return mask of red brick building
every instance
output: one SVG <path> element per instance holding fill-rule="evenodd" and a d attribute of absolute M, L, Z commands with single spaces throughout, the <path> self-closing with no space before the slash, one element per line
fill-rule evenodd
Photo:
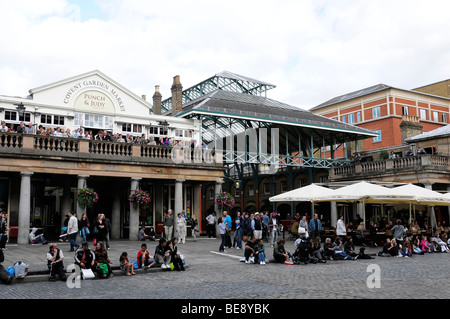
<path fill-rule="evenodd" d="M 338 96 L 312 108 L 312 112 L 347 123 L 378 132 L 380 136 L 373 138 L 369 138 L 362 141 L 358 141 L 358 145 L 347 145 L 337 148 L 336 156 L 351 156 L 357 151 L 365 151 L 404 144 L 404 138 L 411 136 L 402 136 L 401 123 L 407 120 L 421 125 L 423 132 L 427 132 L 449 123 L 450 109 L 450 98 L 413 90 L 399 89 L 383 84 L 379 84 L 368 88 Z M 329 152 L 325 152 L 324 157 L 329 157 Z"/>

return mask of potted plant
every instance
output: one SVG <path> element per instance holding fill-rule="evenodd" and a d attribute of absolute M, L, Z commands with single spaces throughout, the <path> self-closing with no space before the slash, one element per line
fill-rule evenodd
<path fill-rule="evenodd" d="M 144 209 L 146 208 L 150 205 L 151 199 L 150 195 L 148 192 L 141 190 L 137 189 L 139 190 L 134 190 L 130 195 L 129 197 L 129 201 L 130 205 L 134 208 L 139 207 Z"/>
<path fill-rule="evenodd" d="M 97 193 L 96 193 L 94 189 L 90 188 L 82 188 L 77 190 L 77 199 L 78 203 L 81 208 L 92 207 L 93 203 L 97 202 L 99 198 Z"/>
<path fill-rule="evenodd" d="M 215 202 L 221 210 L 230 207 L 235 204 L 234 198 L 232 197 L 230 193 L 226 192 L 220 192 L 216 197 Z"/>

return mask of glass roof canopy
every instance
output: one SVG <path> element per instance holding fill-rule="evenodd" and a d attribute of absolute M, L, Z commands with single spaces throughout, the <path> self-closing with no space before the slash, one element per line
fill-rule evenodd
<path fill-rule="evenodd" d="M 228 71 L 224 71 L 217 74 L 198 84 L 182 91 L 182 104 L 187 103 L 216 90 L 222 90 L 253 95 L 262 95 L 267 96 L 267 91 L 276 87 L 275 85 L 238 75 Z M 162 101 L 162 113 L 170 112 L 172 108 L 172 102 L 171 97 Z"/>
<path fill-rule="evenodd" d="M 210 149 L 218 146 L 226 148 L 224 157 L 229 163 L 238 159 L 241 163 L 272 164 L 274 154 L 285 166 L 320 167 L 327 168 L 348 163 L 347 158 L 335 159 L 334 154 L 336 149 L 348 142 L 378 136 L 375 132 L 358 127 L 315 114 L 310 111 L 267 98 L 266 91 L 276 86 L 244 77 L 228 72 L 222 72 L 195 86 L 183 91 L 183 101 L 182 110 L 174 116 L 202 120 L 201 139 L 208 144 Z M 331 158 L 325 158 L 319 150 L 330 146 Z M 261 143 L 262 132 L 271 136 L 265 140 L 269 146 L 263 147 Z M 170 112 L 170 108 L 165 112 Z"/>

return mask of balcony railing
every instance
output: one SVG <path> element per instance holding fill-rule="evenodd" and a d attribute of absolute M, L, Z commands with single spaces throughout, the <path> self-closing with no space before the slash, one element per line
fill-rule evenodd
<path fill-rule="evenodd" d="M 336 180 L 352 178 L 372 177 L 387 174 L 396 174 L 416 172 L 427 170 L 437 171 L 447 173 L 450 175 L 449 156 L 425 154 L 424 155 L 403 157 L 391 159 L 370 162 L 354 163 L 346 166 L 334 167 L 332 168 L 330 174 L 330 179 L 336 181 Z"/>
<path fill-rule="evenodd" d="M 212 166 L 222 166 L 222 161 L 215 161 L 214 153 L 212 150 L 197 148 L 181 148 L 157 145 L 141 144 L 80 139 L 72 138 L 23 134 L 0 132 L 0 153 L 33 156 L 56 156 L 70 158 L 105 160 L 126 160 L 142 162 L 170 164 L 190 163 Z"/>

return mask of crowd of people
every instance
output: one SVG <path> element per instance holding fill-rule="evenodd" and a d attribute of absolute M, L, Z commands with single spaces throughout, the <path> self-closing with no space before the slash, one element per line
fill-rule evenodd
<path fill-rule="evenodd" d="M 346 260 L 369 259 L 374 258 L 365 252 L 365 246 L 377 247 L 381 244 L 381 251 L 375 255 L 382 256 L 413 257 L 411 255 L 438 252 L 450 253 L 450 239 L 445 231 L 446 227 L 439 222 L 435 228 L 431 229 L 429 236 L 422 231 L 428 228 L 426 220 L 420 222 L 416 220 L 409 225 L 404 226 L 401 220 L 389 221 L 384 218 L 377 224 L 369 220 L 366 225 L 359 215 L 353 220 L 345 224 L 343 215 L 338 218 L 334 232 L 334 236 L 324 236 L 324 224 L 329 224 L 328 220 L 324 222 L 319 214 L 315 214 L 309 219 L 306 213 L 303 217 L 298 214 L 294 217 L 295 221 L 289 232 L 295 235 L 294 247 L 291 251 L 286 248 L 286 239 L 280 239 L 280 233 L 282 226 L 277 211 L 251 214 L 245 212 L 242 217 L 239 211 L 233 219 L 225 210 L 222 215 L 216 219 L 215 212 L 211 212 L 206 218 L 207 226 L 207 237 L 215 237 L 215 222 L 217 222 L 221 239 L 219 251 L 224 252 L 230 248 L 244 249 L 244 257 L 242 261 L 246 263 L 258 263 L 264 265 L 269 254 L 265 249 L 264 242 L 270 243 L 273 258 L 275 262 L 289 264 L 326 262 L 328 260 Z M 381 232 L 385 234 L 383 238 L 375 237 Z M 356 250 L 354 239 L 361 247 Z"/>
<path fill-rule="evenodd" d="M 155 145 L 172 147 L 199 148 L 207 149 L 208 147 L 206 143 L 199 144 L 195 139 L 186 140 L 173 137 L 168 137 L 152 136 L 147 139 L 145 134 L 138 135 L 115 133 L 105 130 L 98 130 L 96 134 L 91 130 L 84 130 L 81 128 L 76 128 L 71 131 L 70 128 L 55 127 L 48 127 L 46 128 L 42 125 L 38 125 L 37 130 L 31 121 L 27 126 L 24 121 L 15 126 L 12 123 L 9 127 L 5 121 L 1 121 L 0 132 L 5 132 L 25 134 L 34 134 L 42 136 L 50 136 L 94 140 L 98 140 L 114 142 L 149 145 Z"/>

